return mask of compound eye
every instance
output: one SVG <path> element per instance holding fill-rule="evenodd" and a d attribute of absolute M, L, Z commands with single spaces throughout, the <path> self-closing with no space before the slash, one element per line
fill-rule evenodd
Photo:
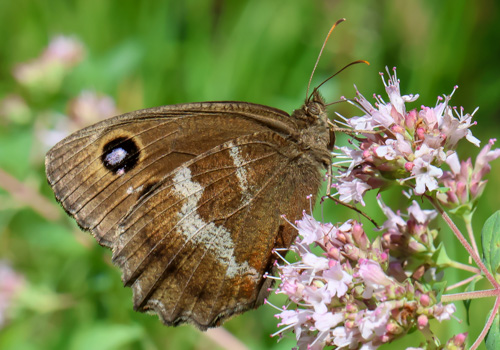
<path fill-rule="evenodd" d="M 320 109 L 318 104 L 316 103 L 311 103 L 308 107 L 307 112 L 308 110 L 308 114 L 314 116 L 318 116 L 320 112 Z"/>

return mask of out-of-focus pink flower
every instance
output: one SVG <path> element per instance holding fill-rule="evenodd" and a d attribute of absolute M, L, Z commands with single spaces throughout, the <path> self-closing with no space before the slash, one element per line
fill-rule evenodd
<path fill-rule="evenodd" d="M 52 93 L 58 90 L 64 77 L 74 65 L 80 62 L 84 54 L 84 49 L 82 43 L 75 38 L 63 36 L 56 36 L 51 41 L 48 46 L 39 57 L 27 62 L 18 64 L 14 67 L 13 74 L 16 80 L 22 85 L 34 91 L 42 91 Z"/>
<path fill-rule="evenodd" d="M 67 67 L 73 66 L 79 63 L 82 59 L 84 55 L 84 48 L 82 44 L 79 40 L 75 38 L 62 35 L 58 35 L 51 40 L 48 46 L 42 55 L 42 59 L 49 61 L 55 61 L 59 62 Z"/>
<path fill-rule="evenodd" d="M 68 107 L 68 116 L 62 115 L 55 115 L 44 119 L 51 120 L 55 120 L 55 125 L 45 126 L 37 131 L 37 135 L 44 147 L 44 152 L 71 133 L 82 128 L 102 120 L 120 114 L 115 105 L 114 100 L 109 96 L 100 94 L 90 91 L 82 91 L 80 95 L 70 101 Z"/>
<path fill-rule="evenodd" d="M 11 121 L 18 124 L 24 124 L 30 121 L 32 116 L 32 112 L 29 107 L 25 100 L 19 95 L 15 94 L 9 94 L 3 98 L 0 102 L 0 117 L 7 120 L 9 122 Z"/>
<path fill-rule="evenodd" d="M 8 318 L 7 314 L 8 310 L 19 291 L 24 287 L 25 283 L 24 278 L 19 274 L 14 271 L 7 263 L 0 261 L 0 329 L 4 326 Z"/>
<path fill-rule="evenodd" d="M 91 91 L 85 90 L 69 102 L 68 114 L 74 123 L 81 126 L 90 125 L 99 121 L 119 114 L 114 100 L 109 96 Z"/>

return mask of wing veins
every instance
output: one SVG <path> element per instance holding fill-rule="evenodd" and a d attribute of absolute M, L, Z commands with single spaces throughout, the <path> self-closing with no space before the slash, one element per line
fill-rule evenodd
<path fill-rule="evenodd" d="M 197 161 L 209 156 L 228 149 L 231 148 L 226 146 L 230 143 L 225 143 L 225 148 L 220 147 L 220 148 L 216 150 L 212 149 L 191 160 L 186 163 L 189 167 L 195 160 Z M 130 216 L 140 209 L 140 208 L 148 198 L 134 206 L 134 207 L 130 212 L 123 215 L 115 224 L 123 220 L 126 216 Z M 249 142 L 241 145 L 261 144 L 265 144 L 272 147 L 269 148 L 276 148 L 271 144 L 260 142 Z M 160 190 L 154 194 L 157 195 L 162 192 L 170 188 L 177 183 L 174 183 L 170 185 L 160 189 Z M 174 169 L 171 173 L 167 174 L 164 179 L 159 182 L 159 186 L 165 183 L 165 179 L 181 167 L 177 167 L 179 168 Z M 202 174 L 198 174 L 197 177 Z M 259 158 L 255 161 L 260 160 Z M 275 150 L 276 154 L 278 152 Z M 229 176 L 232 174 L 228 175 Z M 122 202 L 119 203 L 118 205 Z"/>
<path fill-rule="evenodd" d="M 150 287 L 145 295 L 142 299 L 139 305 L 143 305 L 151 295 L 158 287 L 161 281 L 164 279 L 166 271 L 168 267 L 184 248 L 187 244 L 191 242 L 194 237 L 211 222 L 208 222 L 198 229 L 186 240 L 182 246 L 176 253 L 169 261 L 165 266 L 162 272 L 158 278 L 156 278 L 155 283 Z M 158 241 L 155 245 L 141 261 L 134 270 L 127 282 L 127 284 L 133 284 L 144 270 L 143 266 L 151 255 L 154 250 L 161 244 L 168 234 Z M 169 233 L 173 231 L 184 218 L 187 217 L 197 210 L 203 205 L 209 202 L 210 198 L 199 205 L 190 212 L 182 217 L 172 228 Z M 217 196 L 224 192 L 229 186 L 228 184 L 224 189 L 215 195 Z M 186 257 L 182 260 L 184 261 L 189 257 Z M 156 233 L 159 230 L 155 230 Z"/>
<path fill-rule="evenodd" d="M 77 151 L 73 153 L 73 155 L 66 161 L 70 161 L 74 157 L 75 157 L 85 150 L 88 147 L 96 143 L 98 139 L 94 139 L 96 140 L 91 140 L 83 146 Z M 174 120 L 168 120 L 163 123 L 151 127 L 143 130 L 135 135 L 133 137 L 139 136 L 160 126 L 164 126 L 170 123 L 175 122 L 175 118 Z M 62 175 L 61 174 L 60 178 L 51 185 L 54 186 L 62 180 L 70 171 L 84 162 L 88 158 L 84 158 L 83 160 L 79 162 Z M 92 163 L 100 159 L 100 154 L 89 162 Z M 85 167 L 74 176 L 78 175 L 87 167 Z M 127 140 L 131 140 L 132 137 L 127 137 L 123 142 Z M 166 136 L 169 136 L 178 131 L 176 130 Z M 164 139 L 164 136 L 158 140 Z M 123 123 L 126 124 L 132 124 L 130 123 Z M 106 127 L 102 129 L 106 129 Z M 87 137 L 89 136 L 84 136 Z"/>
<path fill-rule="evenodd" d="M 264 188 L 268 186 L 273 178 L 277 176 L 281 173 L 288 167 L 292 160 L 289 160 L 287 163 L 273 174 L 252 198 L 252 203 L 259 196 Z M 223 286 L 226 279 L 226 275 L 224 275 L 221 285 L 221 288 L 219 288 L 219 292 L 215 298 L 216 301 L 218 300 L 222 290 L 222 286 Z M 240 225 L 240 227 L 234 241 L 237 241 L 243 228 L 246 225 Z M 211 317 L 213 310 L 213 309 L 216 304 L 216 302 L 213 302 L 211 310 L 209 314 Z M 248 205 L 247 213 L 244 219 L 244 222 L 248 216 L 248 214 L 250 210 L 250 205 Z M 237 209 L 232 215 L 236 212 L 242 209 L 242 208 Z M 235 294 L 237 295 L 239 292 L 239 286 L 238 289 Z"/>

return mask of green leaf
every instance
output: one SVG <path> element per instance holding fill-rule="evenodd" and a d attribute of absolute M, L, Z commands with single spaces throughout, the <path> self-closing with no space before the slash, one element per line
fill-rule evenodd
<path fill-rule="evenodd" d="M 96 350 L 105 350 L 122 349 L 124 345 L 129 344 L 140 339 L 143 334 L 141 327 L 119 324 L 97 323 L 90 327 L 79 330 L 73 339 L 70 348 L 72 350 L 85 350 L 89 349 Z"/>
<path fill-rule="evenodd" d="M 438 282 L 432 284 L 432 290 L 436 292 L 436 298 L 439 303 L 441 300 L 441 298 L 444 293 L 447 286 L 447 281 L 445 280 L 446 281 Z"/>
<path fill-rule="evenodd" d="M 485 340 L 485 344 L 487 349 L 490 350 L 495 350 L 500 349 L 500 315 L 497 313 L 491 326 Z"/>
<path fill-rule="evenodd" d="M 432 256 L 432 260 L 435 261 L 435 262 L 438 267 L 449 266 L 452 260 L 448 257 L 445 246 L 441 242 Z"/>
<path fill-rule="evenodd" d="M 470 203 L 467 203 L 450 210 L 450 213 L 454 214 L 461 217 L 468 215 L 472 212 L 473 212 L 473 208 L 472 208 Z"/>
<path fill-rule="evenodd" d="M 488 270 L 496 277 L 498 267 L 500 266 L 500 211 L 497 211 L 491 216 L 487 219 L 483 227 L 481 234 L 483 254 L 483 259 L 486 266 Z"/>
<path fill-rule="evenodd" d="M 470 317 L 469 310 L 472 300 L 473 299 L 467 299 L 463 301 L 466 310 L 467 316 L 466 314 L 467 318 L 466 321 L 469 326 L 470 324 Z M 464 292 L 471 292 L 475 290 L 475 286 L 477 281 L 477 279 L 473 279 L 468 285 L 465 290 Z"/>

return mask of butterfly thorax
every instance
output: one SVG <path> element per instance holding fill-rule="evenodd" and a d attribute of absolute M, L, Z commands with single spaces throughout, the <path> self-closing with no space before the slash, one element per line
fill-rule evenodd
<path fill-rule="evenodd" d="M 304 151 L 309 151 L 313 157 L 326 167 L 331 163 L 331 156 L 330 151 L 332 150 L 335 139 L 333 131 L 328 124 L 328 117 L 324 100 L 316 90 L 310 99 L 307 100 L 301 108 L 294 111 L 291 117 L 295 120 L 299 127 L 300 135 L 298 138 L 298 143 Z"/>

